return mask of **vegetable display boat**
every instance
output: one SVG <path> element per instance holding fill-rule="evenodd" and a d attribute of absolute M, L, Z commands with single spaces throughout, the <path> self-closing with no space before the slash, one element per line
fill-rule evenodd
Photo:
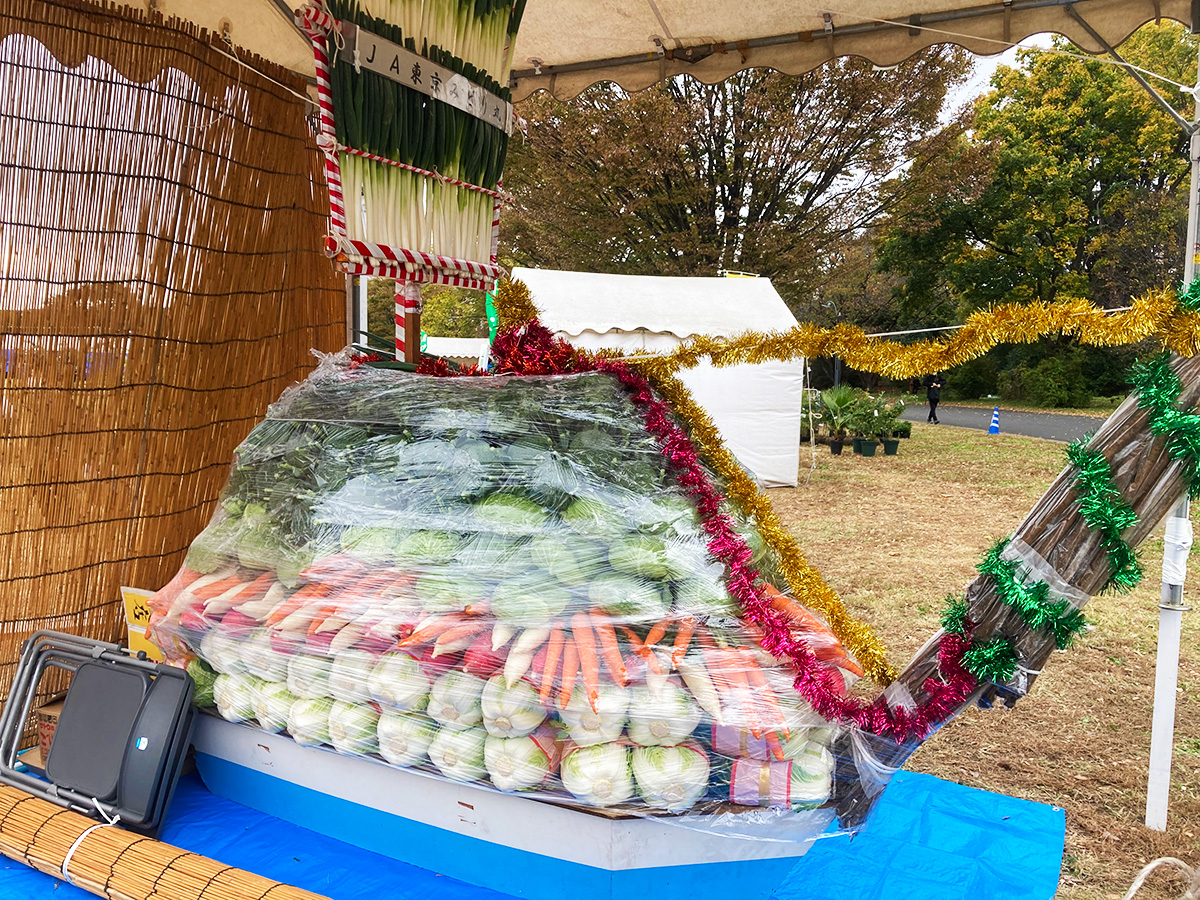
<path fill-rule="evenodd" d="M 198 767 L 212 791 L 322 832 L 474 884 L 546 900 L 568 879 L 579 896 L 604 898 L 645 884 L 766 896 L 819 838 L 860 829 L 892 775 L 927 736 L 968 704 L 1022 696 L 1046 657 L 1083 624 L 1078 610 L 1090 595 L 1130 573 L 1084 494 L 1100 480 L 1129 507 L 1120 546 L 1137 546 L 1188 487 L 1189 461 L 1154 422 L 1162 410 L 1132 397 L 1077 456 L 1010 540 L 995 549 L 940 631 L 899 676 L 887 669 L 879 646 L 799 557 L 746 473 L 710 441 L 667 378 L 653 386 L 629 366 L 560 354 L 557 374 L 441 378 L 373 368 L 344 355 L 326 358 L 306 381 L 289 389 L 238 449 L 217 514 L 193 543 L 181 572 L 152 599 L 152 637 L 202 685 L 197 701 L 210 707 L 196 737 Z M 1195 405 L 1196 364 L 1162 358 L 1143 377 L 1157 403 Z M 532 322 L 496 346 L 547 371 L 546 354 L 518 350 L 561 350 Z M 872 700 L 854 685 L 864 674 L 888 687 Z"/>

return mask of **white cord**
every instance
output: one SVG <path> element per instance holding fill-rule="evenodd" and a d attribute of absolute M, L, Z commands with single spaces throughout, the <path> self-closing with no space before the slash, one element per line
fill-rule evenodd
<path fill-rule="evenodd" d="M 104 821 L 91 826 L 83 831 L 75 840 L 66 853 L 60 870 L 63 877 L 69 884 L 75 886 L 75 882 L 69 872 L 69 864 L 75 851 L 90 834 L 100 828 L 116 826 L 120 821 L 120 815 L 110 817 L 104 810 L 97 799 L 93 798 L 92 802 Z"/>

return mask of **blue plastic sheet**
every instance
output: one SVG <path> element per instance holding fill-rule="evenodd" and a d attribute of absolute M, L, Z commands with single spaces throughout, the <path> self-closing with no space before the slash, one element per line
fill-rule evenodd
<path fill-rule="evenodd" d="M 778 891 L 779 900 L 893 900 L 1046 900 L 1056 893 L 1065 837 L 1065 819 L 1062 809 L 957 785 L 931 776 L 899 772 L 877 805 L 868 828 L 851 840 L 819 841 L 797 864 Z M 505 895 L 459 882 L 317 834 L 210 794 L 195 775 L 182 779 L 161 838 L 166 842 L 338 900 L 504 900 Z M 0 897 L 69 900 L 93 895 L 17 863 L 5 860 L 0 871 Z"/>

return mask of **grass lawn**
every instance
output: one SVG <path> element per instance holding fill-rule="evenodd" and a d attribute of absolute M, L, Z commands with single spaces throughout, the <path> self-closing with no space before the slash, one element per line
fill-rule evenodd
<path fill-rule="evenodd" d="M 914 754 L 907 767 L 968 785 L 1064 807 L 1067 815 L 1067 841 L 1058 896 L 1070 900 L 1120 899 L 1141 866 L 1159 856 L 1177 856 L 1192 865 L 1200 865 L 1200 609 L 1185 614 L 1177 698 L 1176 735 L 1167 832 L 1152 832 L 1143 826 L 1151 722 L 1162 546 L 1161 535 L 1141 548 L 1147 579 L 1130 595 L 1098 595 L 1086 608 L 1093 626 L 1072 648 L 1054 655 L 1029 695 L 1012 710 L 969 709 Z M 813 457 L 802 447 L 800 487 L 769 490 L 774 506 L 807 555 L 856 616 L 869 623 L 888 647 L 891 660 L 899 669 L 937 628 L 946 597 L 966 587 L 982 554 L 997 539 L 1009 535 L 1065 463 L 1063 443 L 918 423 L 896 457 L 832 456 L 827 447 L 818 447 L 808 486 L 803 485 Z M 1183 881 L 1161 868 L 1138 894 L 1139 900 L 1179 897 Z M 1200 560 L 1191 555 L 1185 599 L 1200 585 Z"/>

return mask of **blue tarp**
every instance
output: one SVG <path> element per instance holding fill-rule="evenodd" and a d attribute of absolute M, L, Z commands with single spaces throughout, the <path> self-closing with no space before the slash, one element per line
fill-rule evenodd
<path fill-rule="evenodd" d="M 779 887 L 779 900 L 1044 900 L 1056 893 L 1065 837 L 1065 819 L 1062 809 L 961 786 L 923 774 L 898 773 L 874 811 L 869 827 L 851 840 L 818 841 Z M 339 900 L 505 900 L 505 895 L 466 884 L 342 843 L 210 794 L 195 775 L 182 779 L 161 838 L 164 842 Z M 58 880 L 0 856 L 0 897 L 65 900 L 93 896 Z"/>

